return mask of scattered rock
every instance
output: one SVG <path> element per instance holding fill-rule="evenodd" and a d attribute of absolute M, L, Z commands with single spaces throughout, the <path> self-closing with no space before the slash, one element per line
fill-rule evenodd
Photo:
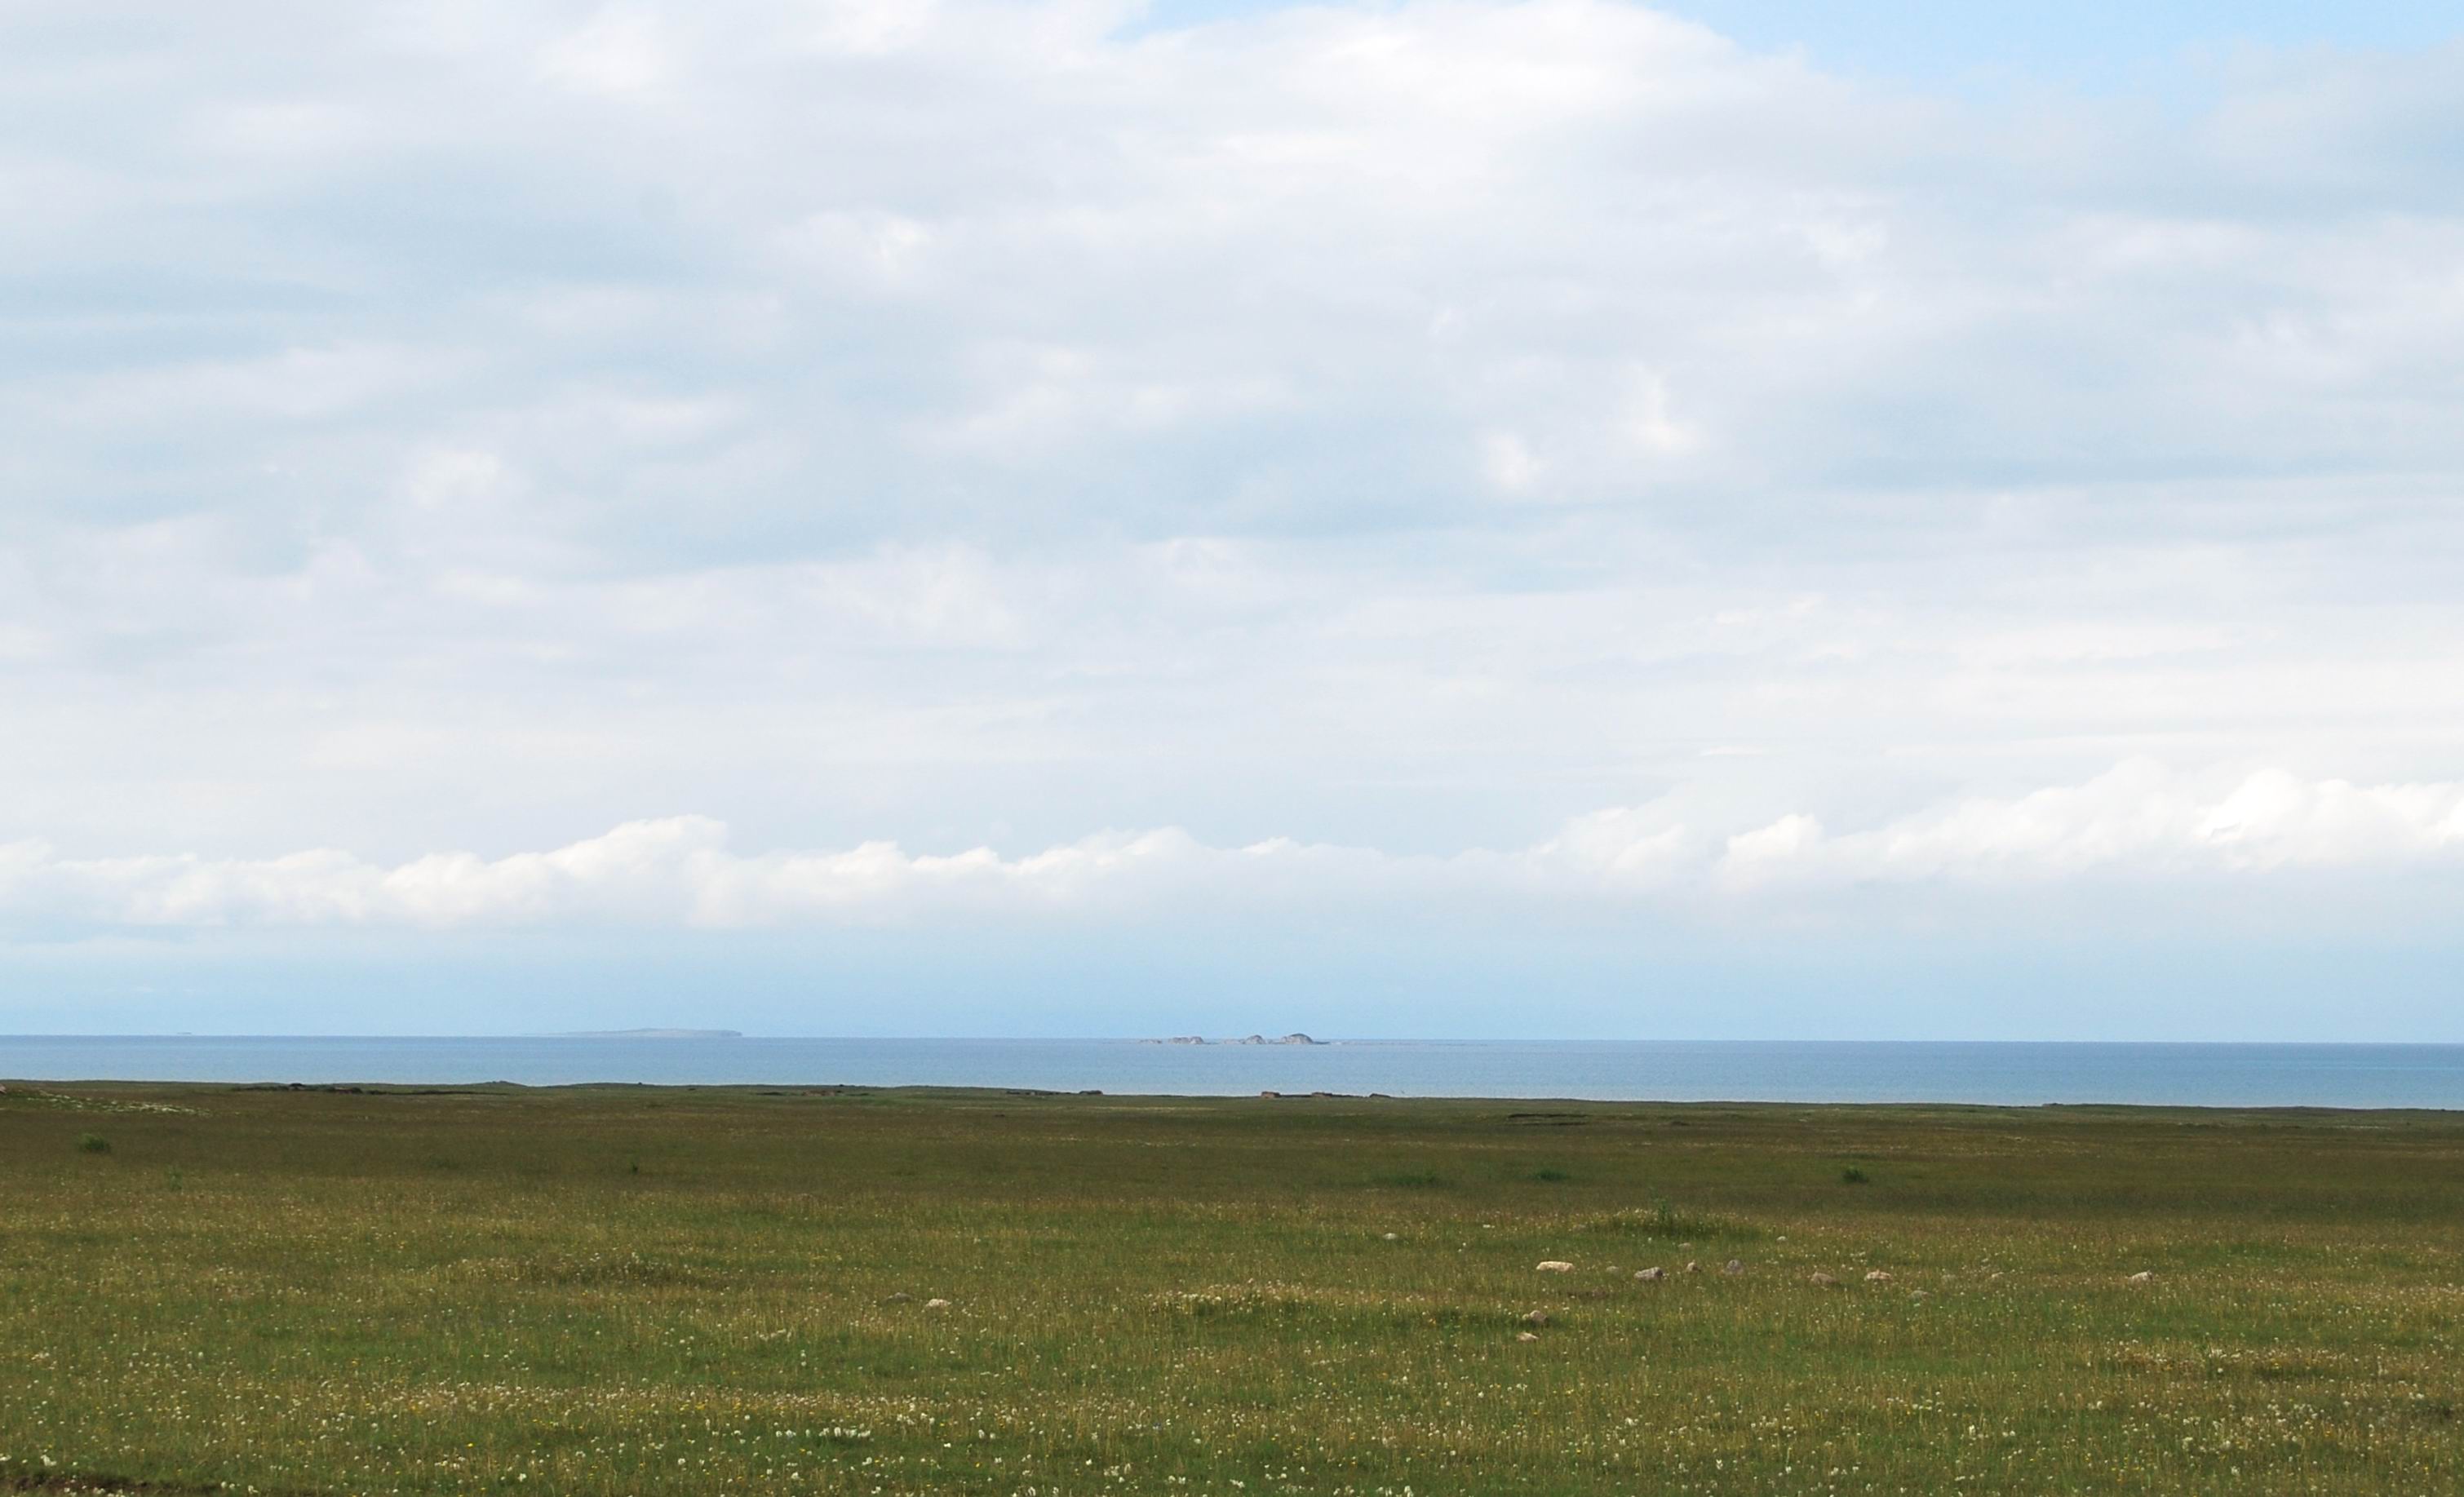
<path fill-rule="evenodd" d="M 2133 1285 L 2145 1285 L 2152 1283 L 2154 1277 L 2151 1271 L 2142 1270 L 2128 1276 L 2126 1282 Z"/>
<path fill-rule="evenodd" d="M 1529 1328 L 1539 1328 L 1550 1324 L 1551 1318 L 1547 1311 L 1540 1310 L 1534 1310 L 1528 1312 L 1521 1317 L 1522 1324 Z"/>
<path fill-rule="evenodd" d="M 1831 1287 L 1837 1285 L 1837 1281 L 1835 1277 L 1826 1272 L 1816 1271 L 1810 1276 L 1810 1282 L 1816 1287 Z"/>
<path fill-rule="evenodd" d="M 1911 1292 L 1911 1301 L 1917 1303 L 1924 1303 L 1931 1297 L 1928 1292 L 1923 1289 L 1917 1289 Z"/>
<path fill-rule="evenodd" d="M 1382 1234 L 1382 1240 L 1388 1242 L 1395 1242 L 1399 1241 L 1399 1234 L 1392 1231 Z"/>
<path fill-rule="evenodd" d="M 1527 1343 L 1537 1342 L 1540 1338 L 1534 1332 L 1525 1331 L 1517 1333 L 1516 1338 L 1517 1342 Z"/>
<path fill-rule="evenodd" d="M 881 1303 L 888 1304 L 894 1304 L 912 1302 L 913 1296 L 903 1291 L 896 1291 L 886 1297 Z"/>
<path fill-rule="evenodd" d="M 1535 1271 L 1561 1273 L 1570 1272 L 1574 1266 L 1570 1262 L 1557 1260 L 1546 1260 L 1538 1263 L 1535 1266 Z"/>
<path fill-rule="evenodd" d="M 1722 1272 L 1727 1275 L 1733 1276 L 1741 1275 L 1746 1271 L 1740 1260 L 1731 1259 L 1723 1267 Z"/>
<path fill-rule="evenodd" d="M 1868 1283 L 1890 1283 L 1894 1276 L 1886 1270 L 1876 1268 L 1866 1272 L 1863 1279 Z"/>
<path fill-rule="evenodd" d="M 1635 1272 L 1634 1279 L 1646 1282 L 1660 1282 L 1665 1278 L 1665 1269 L 1656 1266 Z"/>
<path fill-rule="evenodd" d="M 1784 1243 L 1789 1240 L 1786 1234 L 1780 1234 L 1775 1238 L 1775 1242 Z"/>
<path fill-rule="evenodd" d="M 929 1310 L 937 1310 L 951 1308 L 952 1302 L 945 1298 L 936 1297 L 926 1300 L 923 1308 Z"/>
<path fill-rule="evenodd" d="M 1683 1271 L 1686 1274 L 1692 1275 L 1701 1273 L 1699 1262 L 1690 1260 L 1685 1265 Z"/>

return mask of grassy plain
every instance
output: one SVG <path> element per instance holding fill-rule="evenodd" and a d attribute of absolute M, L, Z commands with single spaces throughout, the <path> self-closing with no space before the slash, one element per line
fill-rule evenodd
<path fill-rule="evenodd" d="M 853 1090 L 607 1088 L 351 1092 L 35 1084 L 0 1094 L 0 1489 L 307 1492 L 1334 1493 L 2452 1493 L 2464 1488 L 2464 1117 L 2448 1114 L 1133 1098 Z"/>

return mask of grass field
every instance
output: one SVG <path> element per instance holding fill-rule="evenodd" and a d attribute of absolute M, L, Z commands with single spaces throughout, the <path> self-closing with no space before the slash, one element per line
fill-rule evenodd
<path fill-rule="evenodd" d="M 1615 1105 L 618 1088 L 352 1092 L 33 1084 L 0 1094 L 0 1489 L 517 1492 L 1414 1493 L 2451 1492 L 2464 1489 L 2464 1118 L 2446 1114 Z"/>

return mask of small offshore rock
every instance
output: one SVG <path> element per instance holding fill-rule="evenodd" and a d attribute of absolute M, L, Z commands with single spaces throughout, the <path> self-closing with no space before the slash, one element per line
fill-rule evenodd
<path fill-rule="evenodd" d="M 1665 1278 L 1665 1269 L 1656 1266 L 1637 1271 L 1633 1277 L 1638 1280 L 1647 1282 L 1660 1282 Z"/>
<path fill-rule="evenodd" d="M 1572 1271 L 1573 1266 L 1571 1262 L 1556 1260 L 1544 1260 L 1535 1265 L 1535 1271 L 1560 1273 Z"/>

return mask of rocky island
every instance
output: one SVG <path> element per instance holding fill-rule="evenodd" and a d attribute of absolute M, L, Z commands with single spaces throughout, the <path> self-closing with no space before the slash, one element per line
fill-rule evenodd
<path fill-rule="evenodd" d="M 1243 1037 L 1213 1041 L 1195 1035 L 1145 1040 L 1139 1043 L 1148 1044 L 1199 1046 L 1214 1044 L 1236 1046 L 1316 1046 L 1324 1044 L 1304 1033 L 1294 1032 L 1271 1040 L 1258 1033 Z"/>

